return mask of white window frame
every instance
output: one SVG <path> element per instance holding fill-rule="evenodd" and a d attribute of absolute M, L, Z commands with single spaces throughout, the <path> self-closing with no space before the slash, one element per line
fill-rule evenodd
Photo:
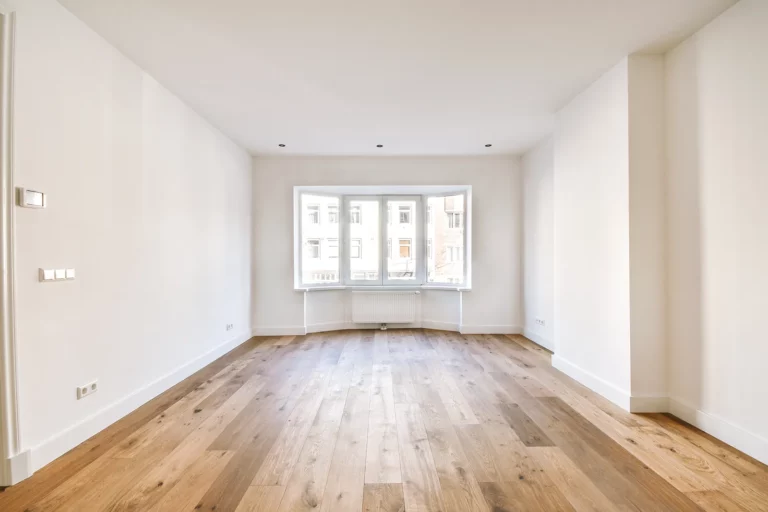
<path fill-rule="evenodd" d="M 411 258 L 416 261 L 413 279 L 405 279 L 389 278 L 388 264 L 389 260 L 387 246 L 382 252 L 381 260 L 383 269 L 382 278 L 382 285 L 387 286 L 419 287 L 425 284 L 426 272 L 426 253 L 423 247 L 427 244 L 421 240 L 425 238 L 424 207 L 423 203 L 426 198 L 422 195 L 387 195 L 381 196 L 383 205 L 388 205 L 390 201 L 414 201 L 415 205 L 410 210 L 410 225 L 415 226 L 415 232 L 411 240 Z M 399 259 L 399 241 L 401 237 L 397 235 L 398 243 L 392 243 L 392 259 Z M 381 235 L 383 239 L 388 238 L 388 226 L 384 223 L 381 228 L 385 230 Z M 398 208 L 396 213 L 397 221 L 392 224 L 393 230 L 400 226 Z M 387 211 L 384 206 L 382 210 Z"/>
<path fill-rule="evenodd" d="M 471 251 L 472 219 L 471 210 L 472 186 L 296 186 L 294 190 L 294 288 L 298 290 L 360 288 L 405 289 L 445 289 L 465 291 L 471 290 Z M 338 217 L 338 283 L 304 283 L 302 268 L 303 213 L 302 203 L 304 194 L 336 198 L 339 204 Z M 429 198 L 454 196 L 462 194 L 464 202 L 462 221 L 464 241 L 462 259 L 464 276 L 462 284 L 427 282 L 428 252 L 427 244 L 428 226 L 428 208 Z M 351 280 L 349 252 L 351 241 L 348 202 L 352 200 L 369 200 L 375 196 L 379 201 L 379 244 L 380 252 L 378 273 L 381 279 L 374 281 Z M 387 266 L 389 253 L 387 241 L 390 218 L 388 207 L 389 200 L 407 200 L 412 198 L 416 200 L 416 207 L 411 210 L 411 223 L 415 225 L 415 233 L 411 243 L 411 253 L 417 263 L 415 280 L 389 279 Z M 399 255 L 399 243 L 391 250 Z M 399 226 L 399 209 L 397 222 Z"/>
<path fill-rule="evenodd" d="M 342 287 L 341 273 L 342 271 L 341 263 L 343 255 L 343 243 L 339 243 L 339 267 L 337 273 L 337 283 L 303 283 L 303 260 L 302 256 L 303 244 L 303 207 L 304 195 L 309 195 L 337 199 L 340 210 L 342 207 L 342 195 L 321 191 L 308 191 L 299 192 L 295 188 L 294 193 L 294 276 L 295 288 L 301 287 L 302 289 L 315 288 Z M 343 209 L 339 214 L 338 231 L 338 237 L 341 242 L 343 233 L 342 228 L 344 224 L 343 213 Z M 308 203 L 307 206 L 312 205 L 316 203 Z"/>
<path fill-rule="evenodd" d="M 381 246 L 382 235 L 380 231 L 386 227 L 386 220 L 383 216 L 383 206 L 384 202 L 380 196 L 372 195 L 342 195 L 342 226 L 344 245 L 344 256 L 340 263 L 341 283 L 346 286 L 358 286 L 362 287 L 377 286 L 381 286 L 383 261 L 378 257 L 378 266 L 377 271 L 379 276 L 379 280 L 353 279 L 351 268 L 351 243 L 352 239 L 350 227 L 352 225 L 350 212 L 351 208 L 350 203 L 354 201 L 367 201 L 374 199 L 379 200 L 379 243 Z M 354 223 L 361 225 L 363 220 L 362 209 L 361 207 L 359 217 L 361 223 Z M 362 257 L 362 239 L 361 241 L 361 259 Z M 349 215 L 349 222 L 346 220 Z M 366 271 L 361 271 L 361 273 L 366 273 Z"/>
<path fill-rule="evenodd" d="M 452 211 L 452 213 L 463 213 L 462 217 L 463 237 L 464 242 L 461 257 L 463 272 L 463 282 L 459 286 L 462 288 L 471 289 L 471 255 L 471 225 L 469 222 L 471 210 L 471 187 L 466 190 L 445 192 L 446 193 L 427 194 L 424 199 L 425 217 L 427 213 L 429 198 L 440 197 L 449 197 L 459 195 L 463 195 L 463 212 Z M 456 288 L 458 284 L 449 282 L 445 283 L 433 282 L 429 282 L 428 277 L 427 267 L 425 264 L 425 276 L 424 278 L 425 286 L 431 288 Z M 433 240 L 432 245 L 433 255 L 436 260 L 437 255 L 437 248 Z M 432 216 L 438 214 L 433 211 Z M 426 248 L 425 249 L 425 258 L 427 257 Z"/>

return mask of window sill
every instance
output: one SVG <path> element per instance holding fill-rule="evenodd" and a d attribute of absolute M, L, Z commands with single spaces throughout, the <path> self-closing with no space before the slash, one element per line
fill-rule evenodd
<path fill-rule="evenodd" d="M 294 290 L 305 292 L 325 291 L 348 290 L 359 291 L 363 290 L 368 291 L 409 291 L 436 290 L 465 292 L 472 291 L 471 287 L 457 287 L 433 285 L 394 286 L 369 286 L 353 285 L 343 286 L 327 286 L 305 287 L 295 287 Z"/>

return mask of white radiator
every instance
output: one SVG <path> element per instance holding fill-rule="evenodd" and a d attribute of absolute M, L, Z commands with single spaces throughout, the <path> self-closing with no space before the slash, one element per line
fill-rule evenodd
<path fill-rule="evenodd" d="M 419 292 L 407 291 L 352 291 L 353 315 L 353 323 L 412 323 L 416 321 L 417 309 L 417 302 L 419 298 Z"/>

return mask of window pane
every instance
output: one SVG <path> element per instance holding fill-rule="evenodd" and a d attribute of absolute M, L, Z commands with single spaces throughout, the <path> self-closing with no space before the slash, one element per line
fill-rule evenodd
<path fill-rule="evenodd" d="M 387 243 L 393 249 L 388 251 L 387 258 L 387 280 L 393 280 L 416 281 L 418 259 L 414 244 L 416 237 L 416 228 L 418 220 L 413 218 L 414 214 L 417 210 L 417 201 L 412 199 L 393 199 L 388 201 L 388 208 L 397 214 L 395 221 L 387 226 Z"/>
<path fill-rule="evenodd" d="M 380 227 L 380 202 L 378 198 L 356 200 L 352 198 L 349 202 L 349 263 L 350 279 L 358 281 L 380 281 L 379 265 L 380 251 L 379 239 Z"/>
<path fill-rule="evenodd" d="M 328 208 L 328 217 L 329 223 L 338 223 L 338 206 L 334 205 L 329 205 Z"/>
<path fill-rule="evenodd" d="M 302 283 L 308 284 L 339 283 L 338 241 L 339 237 L 339 224 L 331 221 L 334 210 L 338 216 L 339 198 L 303 194 L 301 203 L 303 208 L 301 229 L 302 237 L 301 257 L 302 261 Z M 326 214 L 329 222 L 320 221 Z"/>
<path fill-rule="evenodd" d="M 445 283 L 462 284 L 464 276 L 464 263 L 463 259 L 464 251 L 464 194 L 452 196 L 427 198 L 428 209 L 432 217 L 431 221 L 427 226 L 428 259 L 427 264 L 427 281 L 434 283 Z"/>

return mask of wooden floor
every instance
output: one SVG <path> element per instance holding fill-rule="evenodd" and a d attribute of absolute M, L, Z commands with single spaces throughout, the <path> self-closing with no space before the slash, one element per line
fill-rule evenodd
<path fill-rule="evenodd" d="M 36 473 L 32 478 L 0 493 L 1 511 L 297 511 L 573 511 L 755 511 L 768 510 L 768 467 L 705 434 L 664 415 L 629 415 L 551 367 L 550 354 L 521 336 L 469 335 L 427 330 L 339 331 L 298 337 L 256 338 L 209 366 Z"/>

